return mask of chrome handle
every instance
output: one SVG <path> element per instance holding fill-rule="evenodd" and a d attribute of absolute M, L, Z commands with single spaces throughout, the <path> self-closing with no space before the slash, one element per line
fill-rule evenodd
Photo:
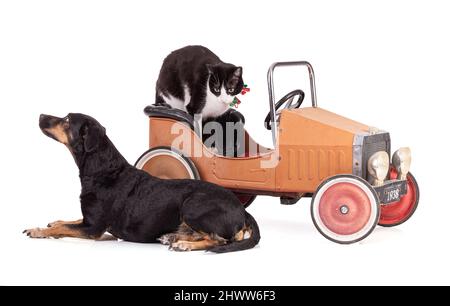
<path fill-rule="evenodd" d="M 274 71 L 276 67 L 285 66 L 306 66 L 308 70 L 310 82 L 310 86 L 312 106 L 317 108 L 317 99 L 315 81 L 315 76 L 314 71 L 312 66 L 309 62 L 305 61 L 294 61 L 290 62 L 276 62 L 272 64 L 269 68 L 268 73 L 268 78 L 269 98 L 271 103 L 275 104 L 275 99 L 274 84 L 273 77 Z"/>
<path fill-rule="evenodd" d="M 278 133 L 278 129 L 276 120 L 275 107 L 275 96 L 273 75 L 276 67 L 285 66 L 306 66 L 308 70 L 310 82 L 311 100 L 313 107 L 317 107 L 317 99 L 315 81 L 315 76 L 314 71 L 312 66 L 309 62 L 305 61 L 294 61 L 290 62 L 276 62 L 272 64 L 269 68 L 267 76 L 268 87 L 269 93 L 269 100 L 271 116 L 272 135 L 274 146 L 276 146 L 276 144 Z"/>

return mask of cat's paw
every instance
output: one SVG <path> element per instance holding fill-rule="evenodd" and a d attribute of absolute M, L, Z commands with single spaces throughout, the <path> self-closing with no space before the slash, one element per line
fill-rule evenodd
<path fill-rule="evenodd" d="M 172 106 L 169 104 L 163 101 L 159 102 L 154 103 L 154 106 L 158 107 L 169 108 L 167 109 L 172 109 Z"/>
<path fill-rule="evenodd" d="M 228 115 L 227 121 L 230 122 L 236 123 L 240 123 L 245 124 L 245 118 L 240 112 L 235 110 L 231 110 L 229 114 Z"/>

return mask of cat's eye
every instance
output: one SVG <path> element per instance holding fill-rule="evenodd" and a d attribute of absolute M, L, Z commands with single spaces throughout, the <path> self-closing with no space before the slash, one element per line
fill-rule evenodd
<path fill-rule="evenodd" d="M 218 93 L 220 92 L 220 87 L 215 87 L 214 90 L 217 94 Z"/>
<path fill-rule="evenodd" d="M 228 91 L 228 93 L 233 93 L 234 92 L 234 88 L 230 88 L 226 91 Z"/>

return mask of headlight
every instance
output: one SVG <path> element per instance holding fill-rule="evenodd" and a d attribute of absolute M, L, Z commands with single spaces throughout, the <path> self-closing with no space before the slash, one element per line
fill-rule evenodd
<path fill-rule="evenodd" d="M 411 163 L 411 152 L 410 148 L 406 147 L 405 147 L 398 149 L 393 155 L 392 159 L 392 163 L 397 171 L 398 175 L 397 179 L 405 180 L 409 171 Z"/>
<path fill-rule="evenodd" d="M 368 170 L 370 175 L 369 182 L 375 186 L 382 186 L 387 175 L 389 168 L 389 155 L 384 151 L 378 151 L 371 156 L 368 161 Z"/>

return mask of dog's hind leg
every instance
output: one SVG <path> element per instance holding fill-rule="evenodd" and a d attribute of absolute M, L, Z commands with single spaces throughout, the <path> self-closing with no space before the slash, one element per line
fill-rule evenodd
<path fill-rule="evenodd" d="M 59 238 L 68 237 L 88 239 L 99 239 L 103 235 L 104 231 L 95 230 L 81 223 L 77 224 L 58 224 L 48 228 L 37 228 L 24 230 L 23 233 L 32 238 Z"/>
<path fill-rule="evenodd" d="M 193 230 L 190 226 L 185 223 L 182 223 L 179 228 L 177 232 L 162 236 L 166 239 L 160 241 L 164 244 L 170 245 L 169 249 L 177 251 L 205 250 L 213 247 L 219 245 L 225 244 L 226 240 L 222 238 L 217 235 L 211 235 Z"/>
<path fill-rule="evenodd" d="M 202 240 L 194 241 L 183 240 L 179 240 L 175 242 L 170 245 L 170 249 L 177 251 L 181 251 L 202 250 L 206 250 L 213 247 L 223 243 L 221 240 L 213 239 L 208 235 L 206 235 Z"/>
<path fill-rule="evenodd" d="M 181 223 L 179 227 L 176 232 L 172 233 L 168 233 L 163 235 L 158 239 L 162 244 L 167 245 L 171 245 L 171 244 L 180 240 L 191 241 L 198 241 L 203 239 L 206 234 L 199 233 L 195 231 L 191 228 L 185 223 Z"/>

